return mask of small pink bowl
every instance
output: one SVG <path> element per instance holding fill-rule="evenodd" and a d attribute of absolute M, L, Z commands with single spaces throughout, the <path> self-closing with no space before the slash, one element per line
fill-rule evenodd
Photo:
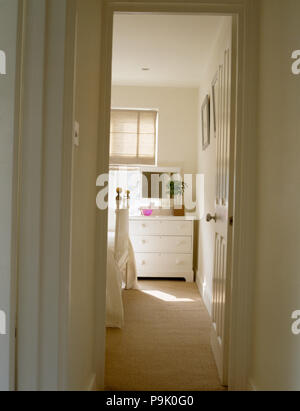
<path fill-rule="evenodd" d="M 151 216 L 153 212 L 153 210 L 149 209 L 143 209 L 142 212 L 143 215 L 147 217 Z"/>

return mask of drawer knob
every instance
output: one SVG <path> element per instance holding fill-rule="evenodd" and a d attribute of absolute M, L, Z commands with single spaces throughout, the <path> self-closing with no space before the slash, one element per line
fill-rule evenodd
<path fill-rule="evenodd" d="M 142 240 L 142 244 L 146 244 L 148 242 L 146 240 Z"/>
<path fill-rule="evenodd" d="M 142 227 L 145 228 L 148 226 L 146 224 L 142 224 Z"/>
<path fill-rule="evenodd" d="M 144 259 L 142 262 L 142 265 L 146 265 L 146 261 Z"/>
<path fill-rule="evenodd" d="M 183 262 L 180 260 L 176 260 L 176 265 L 181 265 Z"/>

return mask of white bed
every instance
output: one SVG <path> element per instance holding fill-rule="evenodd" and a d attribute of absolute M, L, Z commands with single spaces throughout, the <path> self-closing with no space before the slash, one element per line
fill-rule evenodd
<path fill-rule="evenodd" d="M 115 210 L 115 230 L 108 232 L 107 267 L 106 311 L 106 328 L 122 328 L 124 324 L 124 310 L 122 296 L 122 291 L 124 288 L 129 289 L 138 289 L 137 275 L 134 251 L 129 236 L 129 209 L 127 208 Z"/>

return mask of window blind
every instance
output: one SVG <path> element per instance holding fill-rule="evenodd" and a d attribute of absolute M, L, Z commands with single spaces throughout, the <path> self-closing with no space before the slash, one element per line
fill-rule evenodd
<path fill-rule="evenodd" d="M 156 161 L 156 144 L 157 122 L 157 112 L 148 110 L 126 110 L 112 109 L 111 114 L 110 145 L 110 164 L 127 164 L 136 165 L 140 164 L 147 165 L 155 165 Z"/>

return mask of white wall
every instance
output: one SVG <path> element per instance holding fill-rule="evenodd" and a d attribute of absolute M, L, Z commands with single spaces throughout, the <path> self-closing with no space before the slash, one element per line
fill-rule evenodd
<path fill-rule="evenodd" d="M 216 140 L 211 122 L 210 146 L 204 151 L 202 149 L 202 133 L 201 112 L 201 107 L 206 95 L 211 95 L 212 91 L 212 82 L 218 70 L 220 64 L 224 63 L 224 53 L 226 48 L 230 47 L 231 39 L 231 18 L 224 18 L 222 27 L 220 31 L 218 40 L 212 52 L 211 58 L 207 67 L 206 74 L 203 78 L 200 85 L 198 99 L 198 150 L 197 148 L 198 158 L 197 168 L 198 173 L 203 174 L 205 187 L 204 192 L 204 217 L 208 213 L 214 214 L 215 210 L 216 186 Z M 211 312 L 212 296 L 212 284 L 214 261 L 214 254 L 215 232 L 213 223 L 208 224 L 204 218 L 199 222 L 198 243 L 198 257 L 197 282 L 203 294 L 204 300 L 209 312 Z M 212 103 L 211 105 L 211 119 L 212 117 Z"/>
<path fill-rule="evenodd" d="M 172 166 L 181 167 L 184 173 L 196 173 L 196 161 L 197 157 L 195 148 L 197 144 L 197 121 L 198 94 L 197 89 L 191 88 L 146 87 L 116 86 L 112 86 L 112 107 L 123 108 L 150 108 L 159 110 L 158 149 L 158 166 Z"/>
<path fill-rule="evenodd" d="M 89 389 L 93 384 L 96 371 L 95 346 L 96 315 L 95 310 L 96 295 L 95 288 L 95 242 L 97 138 L 98 130 L 99 96 L 100 33 L 101 27 L 100 15 L 101 3 L 97 0 L 69 2 L 69 10 L 65 0 L 28 0 L 26 18 L 26 42 L 24 52 L 24 105 L 22 135 L 23 140 L 22 155 L 22 187 L 20 225 L 19 303 L 18 324 L 18 390 L 28 390 Z M 75 112 L 81 124 L 81 145 L 74 153 L 72 194 L 74 202 L 72 223 L 73 239 L 71 254 L 72 271 L 70 269 L 70 252 L 69 241 L 70 211 L 68 206 L 71 195 L 71 168 L 73 92 L 73 52 L 72 41 L 66 48 L 66 40 L 71 39 L 75 23 L 75 7 L 78 3 L 78 58 Z M 104 319 L 100 342 L 105 345 Z"/>
<path fill-rule="evenodd" d="M 96 318 L 95 287 L 96 281 L 95 277 L 96 203 L 97 154 L 98 140 L 99 89 L 100 43 L 101 13 L 100 3 L 96 0 L 79 0 L 78 5 L 77 50 L 76 77 L 75 118 L 80 124 L 80 146 L 73 149 L 72 225 L 72 246 L 71 263 L 69 319 L 69 334 L 68 389 L 75 390 L 88 389 L 96 375 L 95 352 Z"/>
<path fill-rule="evenodd" d="M 300 4 L 299 0 L 261 0 L 261 35 L 260 54 L 259 109 L 259 130 L 258 147 L 259 165 L 257 186 L 258 190 L 257 255 L 256 284 L 255 288 L 254 343 L 253 362 L 251 382 L 257 389 L 288 390 L 300 390 L 300 337 L 293 336 L 291 332 L 291 312 L 300 309 L 300 255 L 299 251 L 300 237 L 300 196 L 299 192 L 300 158 L 300 76 L 294 76 L 291 71 L 291 51 L 300 49 L 299 28 Z"/>
<path fill-rule="evenodd" d="M 10 386 L 10 340 L 12 337 L 10 329 L 11 323 L 11 306 L 12 264 L 12 223 L 13 197 L 14 153 L 15 91 L 16 69 L 17 27 L 18 17 L 18 0 L 0 0 L 0 49 L 6 53 L 7 66 L 6 75 L 0 75 L 0 310 L 5 311 L 7 319 L 7 335 L 0 335 L 0 390 L 8 390 Z"/>

